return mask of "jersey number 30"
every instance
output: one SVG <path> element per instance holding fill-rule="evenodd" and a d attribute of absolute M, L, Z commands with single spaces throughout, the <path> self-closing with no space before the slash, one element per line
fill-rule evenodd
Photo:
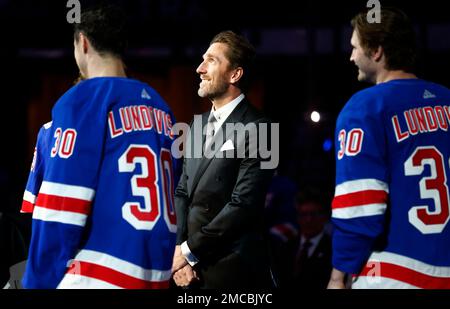
<path fill-rule="evenodd" d="M 340 160 L 345 156 L 343 155 L 352 156 L 356 156 L 361 152 L 362 148 L 362 144 L 364 135 L 364 131 L 359 128 L 354 128 L 347 133 L 344 129 L 340 130 L 338 136 L 339 146 L 339 150 L 336 157 Z"/>
<path fill-rule="evenodd" d="M 139 230 L 152 230 L 163 212 L 164 219 L 170 231 L 175 233 L 176 229 L 176 219 L 174 210 L 173 191 L 174 186 L 173 181 L 172 163 L 170 151 L 166 149 L 161 149 L 158 162 L 158 157 L 150 147 L 146 145 L 130 145 L 128 149 L 123 153 L 118 162 L 119 168 L 119 172 L 135 172 L 137 163 L 140 163 L 140 174 L 134 174 L 131 179 L 132 196 L 142 197 L 144 202 L 143 206 L 138 202 L 125 202 L 122 208 L 122 217 L 135 228 Z M 163 177 L 161 182 L 163 186 L 163 198 L 160 195 L 158 170 L 160 170 Z"/>
<path fill-rule="evenodd" d="M 450 218 L 449 211 L 449 197 L 445 167 L 445 162 L 442 154 L 434 146 L 428 146 L 424 147 L 417 147 L 413 153 L 404 164 L 405 172 L 405 176 L 414 176 L 421 175 L 424 171 L 425 164 L 429 166 L 430 176 L 422 178 L 419 183 L 420 195 L 421 199 L 432 199 L 434 202 L 434 210 L 430 210 L 429 206 L 423 205 L 414 206 L 409 210 L 408 215 L 409 222 L 424 234 L 441 233 L 444 229 Z"/>

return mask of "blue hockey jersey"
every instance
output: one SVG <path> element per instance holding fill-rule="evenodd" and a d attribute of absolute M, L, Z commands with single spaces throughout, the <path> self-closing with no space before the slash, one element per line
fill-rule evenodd
<path fill-rule="evenodd" d="M 150 86 L 135 80 L 116 77 L 100 77 L 86 80 L 73 87 L 60 98 L 52 110 L 52 126 L 39 134 L 36 160 L 27 185 L 25 200 L 34 205 L 32 233 L 29 255 L 23 282 L 25 288 L 168 288 L 175 244 L 176 222 L 173 200 L 175 162 L 171 156 L 173 115 L 165 102 Z M 41 141 L 49 143 L 41 147 Z"/>
<path fill-rule="evenodd" d="M 336 129 L 336 186 L 332 209 L 332 220 L 335 227 L 333 238 L 333 265 L 336 269 L 356 275 L 353 286 L 359 288 L 450 288 L 450 206 L 449 202 L 450 156 L 450 91 L 445 87 L 418 79 L 401 79 L 382 83 L 359 92 L 352 97 L 340 113 Z"/>

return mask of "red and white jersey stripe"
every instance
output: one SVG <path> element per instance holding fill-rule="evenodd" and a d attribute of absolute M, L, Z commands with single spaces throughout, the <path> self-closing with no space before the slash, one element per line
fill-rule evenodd
<path fill-rule="evenodd" d="M 80 186 L 69 185 L 58 183 L 44 181 L 41 186 L 33 213 L 33 219 L 71 224 L 80 226 L 84 226 L 87 218 L 90 212 L 91 204 L 95 194 L 95 191 L 89 188 Z"/>
<path fill-rule="evenodd" d="M 372 289 L 381 288 L 414 288 L 437 289 L 450 289 L 450 267 L 435 266 L 407 257 L 401 255 L 388 252 L 373 252 L 366 265 L 361 272 L 352 285 L 352 288 Z"/>
<path fill-rule="evenodd" d="M 36 196 L 29 191 L 25 191 L 23 196 L 23 200 L 21 210 L 20 212 L 23 213 L 32 213 L 33 211 L 36 200 Z"/>
<path fill-rule="evenodd" d="M 61 289 L 67 288 L 71 289 L 76 288 L 115 288 L 138 289 L 161 289 L 169 287 L 169 280 L 171 276 L 171 270 L 169 269 L 164 271 L 152 269 L 146 269 L 129 262 L 104 253 L 90 250 L 81 250 L 72 262 L 66 274 L 61 282 L 57 287 Z"/>
<path fill-rule="evenodd" d="M 386 210 L 389 190 L 387 183 L 376 179 L 360 179 L 345 182 L 336 186 L 334 199 L 332 205 L 332 217 L 339 219 L 347 219 L 370 216 L 383 214 Z"/>

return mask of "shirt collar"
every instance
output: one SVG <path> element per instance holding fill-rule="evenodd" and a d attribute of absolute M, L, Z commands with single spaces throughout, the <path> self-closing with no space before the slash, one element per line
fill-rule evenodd
<path fill-rule="evenodd" d="M 225 121 L 232 112 L 240 102 L 244 99 L 245 95 L 241 94 L 233 100 L 221 107 L 215 110 L 214 111 L 214 107 L 212 107 L 211 111 L 218 122 L 222 122 Z"/>
<path fill-rule="evenodd" d="M 310 244 L 311 242 L 311 247 L 316 247 L 324 234 L 324 231 L 322 231 L 322 232 L 315 236 L 309 239 Z M 301 236 L 301 247 L 306 242 L 306 238 L 303 236 Z"/>

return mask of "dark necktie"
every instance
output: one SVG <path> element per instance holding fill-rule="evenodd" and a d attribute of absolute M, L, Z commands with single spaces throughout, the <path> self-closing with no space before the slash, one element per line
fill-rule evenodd
<path fill-rule="evenodd" d="M 295 271 L 296 275 L 298 275 L 306 265 L 306 264 L 308 257 L 308 253 L 310 248 L 312 244 L 310 240 L 307 239 L 303 244 L 297 254 L 296 258 Z"/>
<path fill-rule="evenodd" d="M 208 118 L 207 126 L 206 131 L 206 135 L 204 147 L 204 150 L 210 149 L 211 143 L 213 139 L 215 132 L 215 127 L 214 127 L 217 120 L 212 112 L 211 112 Z"/>

